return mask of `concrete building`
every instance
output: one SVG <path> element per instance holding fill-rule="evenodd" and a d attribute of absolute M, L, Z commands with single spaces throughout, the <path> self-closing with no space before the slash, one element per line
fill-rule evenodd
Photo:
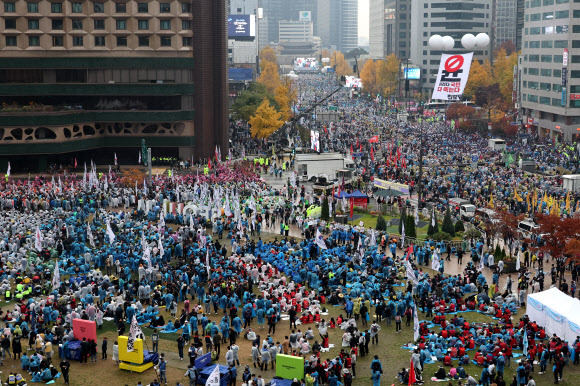
<path fill-rule="evenodd" d="M 517 12 L 518 0 L 494 0 L 494 18 L 492 26 L 492 41 L 493 45 L 492 50 L 498 49 L 503 44 L 510 41 L 515 45 L 517 41 L 516 35 L 517 29 Z"/>
<path fill-rule="evenodd" d="M 258 0 L 229 0 L 229 15 L 246 15 L 253 17 L 254 29 L 253 28 L 254 36 L 228 36 L 228 62 L 230 65 L 241 64 L 256 64 L 256 59 L 259 54 L 259 24 L 260 22 L 258 12 Z"/>
<path fill-rule="evenodd" d="M 111 162 L 113 152 L 117 153 L 119 163 L 136 164 L 142 138 L 153 151 L 153 156 L 192 158 L 202 158 L 212 154 L 218 144 L 227 155 L 227 110 L 226 43 L 225 32 L 226 10 L 224 0 L 180 1 L 176 0 L 142 1 L 30 1 L 17 0 L 3 2 L 0 11 L 0 23 L 4 32 L 0 39 L 0 102 L 9 108 L 0 109 L 0 164 L 10 160 L 14 171 L 25 166 L 32 170 L 46 170 L 47 164 L 55 162 L 70 164 L 75 157 L 79 165 L 84 161 Z"/>
<path fill-rule="evenodd" d="M 491 36 L 492 12 L 492 0 L 475 0 L 468 2 L 451 2 L 439 0 L 414 0 L 411 12 L 411 51 L 410 58 L 412 63 L 421 67 L 422 71 L 421 78 L 424 88 L 432 90 L 437 75 L 442 51 L 431 50 L 428 46 L 428 41 L 431 36 L 437 34 L 442 36 L 449 35 L 455 39 L 455 48 L 448 52 L 465 52 L 460 41 L 465 34 L 470 33 L 476 35 L 480 33 L 486 33 Z M 474 60 L 480 60 L 489 59 L 491 46 L 486 48 L 474 51 Z"/>
<path fill-rule="evenodd" d="M 522 114 L 524 122 L 530 126 L 529 130 L 542 136 L 557 137 L 563 141 L 580 140 L 580 57 L 577 50 L 580 46 L 580 3 L 574 2 L 565 3 L 561 2 L 532 0 L 525 9 L 525 13 L 522 52 L 519 64 Z"/>
<path fill-rule="evenodd" d="M 383 59 L 387 56 L 393 53 L 402 59 L 408 58 L 410 54 L 411 22 L 411 0 L 370 0 L 370 17 L 369 34 L 370 50 L 369 54 L 372 59 Z"/>
<path fill-rule="evenodd" d="M 279 42 L 313 42 L 313 23 L 310 21 L 279 21 Z"/>
<path fill-rule="evenodd" d="M 316 31 L 316 35 L 320 37 L 324 48 L 339 50 L 345 53 L 358 47 L 358 0 L 317 0 Z"/>
<path fill-rule="evenodd" d="M 259 7 L 263 8 L 264 18 L 261 22 L 264 23 L 264 33 L 261 28 L 259 33 L 263 33 L 263 38 L 260 39 L 260 46 L 262 46 L 262 42 L 275 43 L 281 41 L 279 37 L 279 21 L 300 21 L 303 12 L 310 12 L 310 17 L 315 25 L 316 15 L 316 0 L 295 0 L 291 1 L 281 0 L 259 0 Z M 303 17 L 302 20 L 307 21 Z"/>
<path fill-rule="evenodd" d="M 515 43 L 517 52 L 521 52 L 522 38 L 522 34 L 524 26 L 525 1 L 526 0 L 517 0 L 517 4 L 516 31 L 516 39 Z"/>

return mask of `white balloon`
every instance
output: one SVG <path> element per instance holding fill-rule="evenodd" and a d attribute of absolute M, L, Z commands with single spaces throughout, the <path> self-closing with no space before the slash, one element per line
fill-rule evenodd
<path fill-rule="evenodd" d="M 439 34 L 438 36 L 437 34 L 430 37 L 428 43 L 429 47 L 434 50 L 441 50 L 443 47 L 443 39 Z"/>
<path fill-rule="evenodd" d="M 476 37 L 472 34 L 467 34 L 462 37 L 461 42 L 462 45 L 465 49 L 470 50 L 474 48 L 476 44 Z"/>
<path fill-rule="evenodd" d="M 486 47 L 488 46 L 490 42 L 490 38 L 487 34 L 483 33 L 481 33 L 476 36 L 476 46 L 481 48 Z"/>
<path fill-rule="evenodd" d="M 450 36 L 445 36 L 441 39 L 443 39 L 443 49 L 446 50 L 450 50 L 454 48 L 455 43 L 454 39 Z"/>

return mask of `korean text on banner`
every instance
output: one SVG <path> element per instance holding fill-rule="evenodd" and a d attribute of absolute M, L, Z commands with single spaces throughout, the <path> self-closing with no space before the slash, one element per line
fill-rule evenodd
<path fill-rule="evenodd" d="M 468 79 L 473 53 L 468 53 L 464 54 L 457 54 L 451 55 L 447 54 L 443 54 L 441 58 L 437 79 L 432 95 L 432 99 L 440 100 L 455 101 L 460 100 Z"/>

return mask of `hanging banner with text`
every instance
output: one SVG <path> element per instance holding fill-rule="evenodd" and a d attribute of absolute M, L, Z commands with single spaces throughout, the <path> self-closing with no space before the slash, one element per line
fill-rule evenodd
<path fill-rule="evenodd" d="M 399 192 L 406 195 L 409 194 L 409 185 L 399 183 L 375 178 L 374 181 L 374 186 L 381 189 L 388 190 L 398 191 Z"/>
<path fill-rule="evenodd" d="M 431 99 L 437 100 L 456 101 L 460 101 L 468 79 L 473 53 L 465 54 L 442 54 L 437 78 Z"/>

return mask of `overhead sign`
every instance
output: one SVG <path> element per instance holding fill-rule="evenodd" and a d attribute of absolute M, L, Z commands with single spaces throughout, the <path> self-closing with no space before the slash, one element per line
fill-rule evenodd
<path fill-rule="evenodd" d="M 436 100 L 440 100 L 455 101 L 460 100 L 468 79 L 473 53 L 455 54 L 454 55 L 446 54 L 442 55 L 437 78 L 431 99 Z"/>
<path fill-rule="evenodd" d="M 404 194 L 409 194 L 409 185 L 402 184 L 394 182 L 383 180 L 376 178 L 374 180 L 374 186 L 383 189 L 388 190 L 388 189 L 400 192 Z"/>
<path fill-rule="evenodd" d="M 404 71 L 404 75 L 405 79 L 412 80 L 419 80 L 421 76 L 420 75 L 420 68 L 405 68 Z"/>
<path fill-rule="evenodd" d="M 300 11 L 299 16 L 299 20 L 302 21 L 311 21 L 312 17 L 311 16 L 311 11 Z"/>
<path fill-rule="evenodd" d="M 255 15 L 229 15 L 228 20 L 228 38 L 247 37 L 256 37 L 255 28 Z"/>

